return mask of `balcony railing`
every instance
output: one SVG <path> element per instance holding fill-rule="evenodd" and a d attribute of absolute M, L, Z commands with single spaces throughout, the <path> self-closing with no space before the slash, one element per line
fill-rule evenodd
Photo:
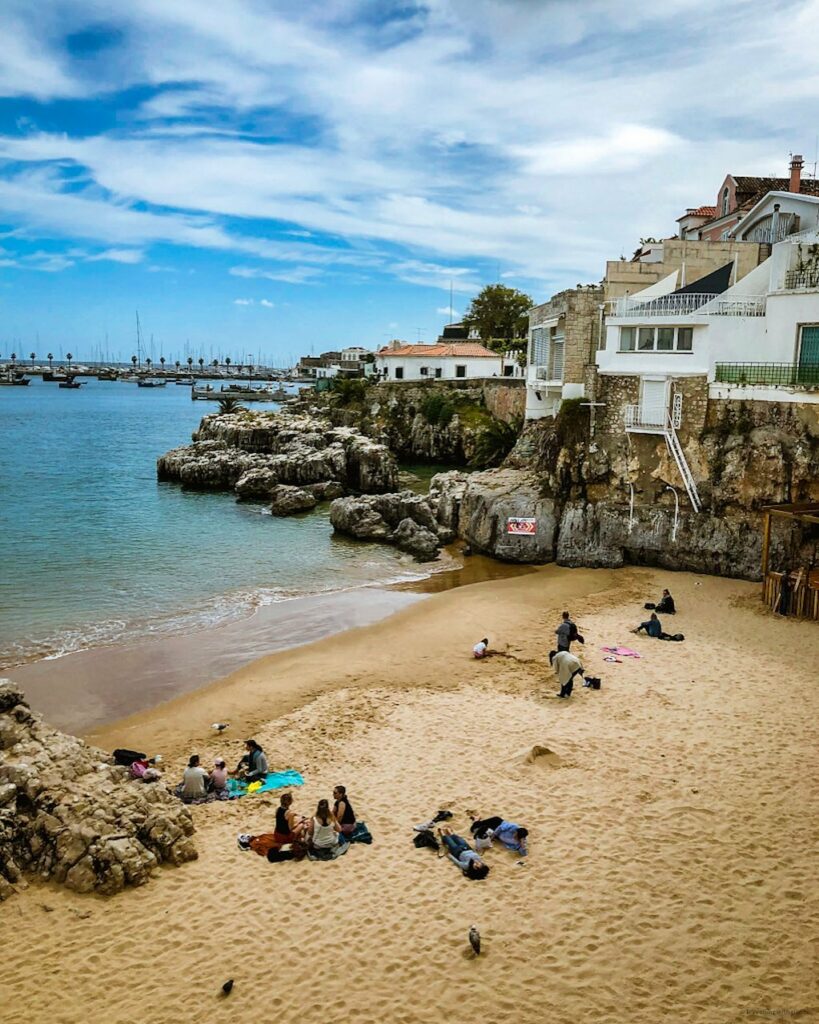
<path fill-rule="evenodd" d="M 544 366 L 537 366 L 535 370 L 535 376 L 537 380 L 547 382 L 562 382 L 563 377 L 562 368 L 562 360 L 560 366 L 555 365 L 554 367 Z"/>
<path fill-rule="evenodd" d="M 808 271 L 790 271 L 785 274 L 785 282 L 784 286 L 786 290 L 819 290 L 819 270 L 812 270 Z"/>
<path fill-rule="evenodd" d="M 667 404 L 651 405 L 642 404 L 626 405 L 624 417 L 626 430 L 630 430 L 654 432 L 665 432 L 669 416 Z"/>
<path fill-rule="evenodd" d="M 795 386 L 813 388 L 819 387 L 819 365 L 800 365 L 792 363 L 757 362 L 735 362 L 733 363 L 717 363 L 715 370 L 715 382 L 719 383 L 752 386 L 757 385 L 791 387 Z"/>
<path fill-rule="evenodd" d="M 639 299 L 632 297 L 626 297 L 614 300 L 612 314 L 616 317 L 646 318 L 700 315 L 746 316 L 761 316 L 765 314 L 766 302 L 766 295 L 748 295 L 726 296 L 710 293 L 678 293 L 653 298 Z"/>

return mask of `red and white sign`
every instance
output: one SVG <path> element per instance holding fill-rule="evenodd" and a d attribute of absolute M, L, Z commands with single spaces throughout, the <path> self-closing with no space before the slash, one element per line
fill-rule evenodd
<path fill-rule="evenodd" d="M 507 533 L 513 535 L 534 536 L 536 532 L 536 526 L 537 522 L 536 518 L 513 518 L 507 518 Z"/>

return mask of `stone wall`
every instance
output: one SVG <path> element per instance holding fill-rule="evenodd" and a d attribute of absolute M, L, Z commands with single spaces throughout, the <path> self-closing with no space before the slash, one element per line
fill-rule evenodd
<path fill-rule="evenodd" d="M 521 378 L 511 380 L 481 381 L 481 391 L 484 403 L 489 413 L 497 419 L 511 424 L 522 420 L 525 412 L 526 398 L 525 381 Z"/>

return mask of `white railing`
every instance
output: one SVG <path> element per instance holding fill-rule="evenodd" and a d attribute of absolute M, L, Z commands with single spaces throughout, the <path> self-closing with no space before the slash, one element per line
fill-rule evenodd
<path fill-rule="evenodd" d="M 635 319 L 700 315 L 761 316 L 765 314 L 767 295 L 747 295 L 725 296 L 713 293 L 681 293 L 642 299 L 627 297 L 611 300 L 611 315 L 618 317 L 629 317 Z"/>
<path fill-rule="evenodd" d="M 625 405 L 625 423 L 626 429 L 644 429 L 654 432 L 664 430 L 668 414 L 666 405 L 646 405 L 642 404 Z"/>
<path fill-rule="evenodd" d="M 625 429 L 664 435 L 668 450 L 674 459 L 693 508 L 698 513 L 701 508 L 701 502 L 695 482 L 676 433 L 681 424 L 682 394 L 676 393 L 673 402 L 673 413 L 669 412 L 667 405 L 626 405 L 625 410 Z"/>
<path fill-rule="evenodd" d="M 562 365 L 553 369 L 548 366 L 537 366 L 535 369 L 535 378 L 542 381 L 557 382 L 562 382 Z"/>

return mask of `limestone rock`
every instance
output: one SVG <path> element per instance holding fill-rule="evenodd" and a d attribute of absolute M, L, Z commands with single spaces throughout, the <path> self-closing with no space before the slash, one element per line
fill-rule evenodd
<path fill-rule="evenodd" d="M 330 520 L 335 530 L 363 540 L 379 541 L 394 544 L 422 561 L 428 561 L 436 558 L 441 545 L 437 524 L 427 499 L 408 490 L 390 494 L 340 498 L 333 501 L 330 507 Z"/>
<path fill-rule="evenodd" d="M 272 490 L 270 510 L 274 516 L 286 516 L 310 510 L 316 506 L 317 502 L 315 495 L 303 489 L 287 485 L 278 485 Z"/>
<path fill-rule="evenodd" d="M 127 770 L 108 763 L 108 754 L 73 737 L 48 728 L 28 707 L 23 691 L 8 680 L 0 680 L 0 900 L 10 896 L 28 873 L 50 878 L 80 892 L 114 893 L 127 885 L 142 885 L 162 862 L 179 864 L 197 857 L 192 838 L 194 827 L 189 811 L 161 782 L 146 784 L 130 779 Z"/>
<path fill-rule="evenodd" d="M 400 522 L 392 535 L 392 541 L 399 549 L 411 554 L 420 562 L 426 562 L 436 560 L 440 547 L 440 542 L 437 534 L 409 518 L 405 518 Z"/>

